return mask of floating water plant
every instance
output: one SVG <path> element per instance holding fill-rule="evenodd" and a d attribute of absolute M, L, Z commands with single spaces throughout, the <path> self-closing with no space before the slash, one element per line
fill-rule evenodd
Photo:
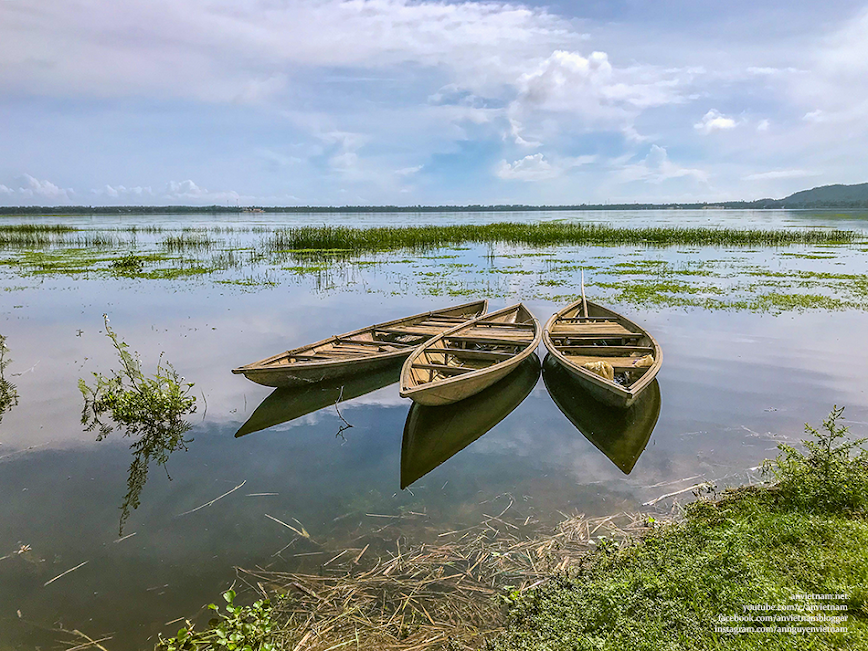
<path fill-rule="evenodd" d="M 183 436 L 192 427 L 184 418 L 196 411 L 196 398 L 189 393 L 194 384 L 184 382 L 172 366 L 160 357 L 154 377 L 148 377 L 143 373 L 138 355 L 129 353 L 128 347 L 110 327 L 108 317 L 104 315 L 106 333 L 118 355 L 121 368 L 108 376 L 93 372 L 94 386 L 89 386 L 84 379 L 79 379 L 79 387 L 84 399 L 81 421 L 87 431 L 99 430 L 97 441 L 103 440 L 117 427 L 123 430 L 123 435 L 136 439 L 130 446 L 134 458 L 129 470 L 128 490 L 121 508 L 119 536 L 131 511 L 139 506 L 139 497 L 147 479 L 148 469 L 151 460 L 164 467 L 171 453 L 185 448 L 190 441 Z"/>

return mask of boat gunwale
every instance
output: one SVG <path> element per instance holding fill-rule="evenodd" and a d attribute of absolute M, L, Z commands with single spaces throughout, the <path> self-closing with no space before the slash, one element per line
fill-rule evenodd
<path fill-rule="evenodd" d="M 285 357 L 292 357 L 294 353 L 313 349 L 338 340 L 370 332 L 374 330 L 403 322 L 422 318 L 476 305 L 481 305 L 481 311 L 475 319 L 483 317 L 487 314 L 488 304 L 487 298 L 457 305 L 379 323 L 349 332 L 331 336 L 320 341 L 290 349 L 278 354 L 232 369 L 232 373 L 248 375 L 248 373 L 286 371 L 294 369 L 311 370 L 378 361 L 401 357 L 411 353 L 426 342 L 422 342 L 416 346 L 408 346 L 402 349 L 343 359 L 321 360 L 305 362 L 295 362 L 280 366 L 273 365 L 278 360 Z M 388 345 L 389 341 L 382 344 Z M 457 325 L 463 325 L 466 321 Z"/>
<path fill-rule="evenodd" d="M 539 321 L 528 308 L 520 302 L 496 311 L 481 315 L 473 320 L 458 325 L 430 339 L 415 349 L 405 361 L 401 371 L 400 388 L 400 396 L 413 399 L 413 395 L 434 388 L 440 388 L 450 385 L 481 377 L 496 368 L 502 370 L 521 363 L 538 349 L 542 339 L 542 329 Z M 409 376 L 409 371 L 414 361 L 428 348 L 439 341 L 452 335 L 465 328 L 472 327 L 479 321 L 513 310 L 517 311 L 522 308 L 531 316 L 534 327 L 534 337 L 520 352 L 509 358 L 495 363 L 487 367 L 480 368 L 463 374 L 430 382 L 410 388 L 405 388 L 404 383 L 405 376 Z"/>
<path fill-rule="evenodd" d="M 654 362 L 643 375 L 627 388 L 600 376 L 570 360 L 568 356 L 561 352 L 550 336 L 551 329 L 558 320 L 566 313 L 574 308 L 581 307 L 583 300 L 579 299 L 563 308 L 551 316 L 546 323 L 543 332 L 543 340 L 547 349 L 565 368 L 598 386 L 632 402 L 653 380 L 656 376 L 662 363 L 662 349 L 654 337 L 646 330 L 628 318 L 608 308 L 590 301 L 585 301 L 588 306 L 592 306 L 618 319 L 622 325 L 627 324 L 649 339 L 654 350 Z"/>

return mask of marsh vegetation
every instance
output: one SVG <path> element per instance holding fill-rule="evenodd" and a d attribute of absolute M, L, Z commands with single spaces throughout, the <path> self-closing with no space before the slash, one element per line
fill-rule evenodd
<path fill-rule="evenodd" d="M 312 280 L 316 292 L 344 291 L 360 285 L 370 292 L 460 297 L 482 294 L 495 298 L 517 293 L 523 298 L 562 302 L 576 298 L 580 270 L 587 270 L 590 298 L 629 305 L 773 312 L 868 308 L 868 273 L 834 273 L 834 266 L 863 253 L 853 245 L 862 237 L 853 231 L 830 229 L 749 229 L 664 226 L 632 228 L 559 221 L 536 223 L 503 223 L 436 226 L 359 228 L 338 226 L 276 228 L 249 224 L 173 228 L 160 225 L 132 225 L 103 229 L 27 223 L 0 226 L 0 269 L 13 277 L 92 276 L 164 281 L 203 280 L 244 291 Z M 825 269 L 803 269 L 798 261 L 827 265 Z M 756 256 L 775 263 L 777 268 L 757 264 Z M 707 255 L 718 250 L 722 258 Z"/>

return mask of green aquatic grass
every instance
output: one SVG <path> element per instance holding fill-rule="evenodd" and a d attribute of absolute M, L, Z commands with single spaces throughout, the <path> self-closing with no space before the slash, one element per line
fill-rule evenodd
<path fill-rule="evenodd" d="M 730 245 L 747 246 L 783 246 L 795 244 L 832 243 L 850 243 L 857 237 L 853 231 L 809 229 L 772 230 L 660 227 L 626 228 L 592 224 L 546 222 L 537 224 L 503 223 L 480 225 L 357 228 L 340 226 L 308 226 L 289 228 L 275 232 L 267 245 L 274 250 L 329 250 L 340 249 L 354 252 L 436 248 L 465 243 L 500 243 L 545 246 L 570 244 L 666 246 L 681 245 L 726 246 Z"/>
<path fill-rule="evenodd" d="M 161 243 L 162 247 L 171 252 L 193 251 L 206 250 L 212 248 L 217 242 L 213 239 L 208 237 L 207 233 L 198 231 L 189 231 L 176 234 L 170 235 L 163 239 Z"/>
<path fill-rule="evenodd" d="M 102 248 L 120 246 L 129 242 L 113 231 L 91 230 L 82 230 L 60 225 L 17 224 L 19 225 L 0 225 L 0 249 L 28 249 L 44 247 L 53 247 Z"/>

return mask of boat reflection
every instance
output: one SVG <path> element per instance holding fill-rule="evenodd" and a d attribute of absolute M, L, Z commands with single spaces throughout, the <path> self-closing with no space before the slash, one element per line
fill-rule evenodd
<path fill-rule="evenodd" d="M 564 414 L 589 441 L 602 452 L 625 474 L 629 474 L 647 445 L 659 417 L 661 402 L 659 385 L 656 379 L 642 393 L 633 405 L 626 409 L 614 409 L 596 400 L 551 356 L 547 355 L 544 361 L 542 375 L 547 389 L 554 402 Z"/>
<path fill-rule="evenodd" d="M 315 383 L 309 386 L 276 389 L 266 397 L 236 433 L 234 437 L 239 437 L 296 419 L 319 410 L 369 393 L 398 381 L 403 360 L 398 360 L 389 366 L 359 375 Z"/>
<path fill-rule="evenodd" d="M 495 384 L 481 392 L 464 400 L 446 406 L 427 406 L 415 403 L 411 406 L 404 429 L 401 454 L 400 485 L 402 489 L 413 483 L 481 437 L 513 411 L 530 393 L 539 379 L 540 361 L 536 354 L 532 354 L 517 369 Z"/>

